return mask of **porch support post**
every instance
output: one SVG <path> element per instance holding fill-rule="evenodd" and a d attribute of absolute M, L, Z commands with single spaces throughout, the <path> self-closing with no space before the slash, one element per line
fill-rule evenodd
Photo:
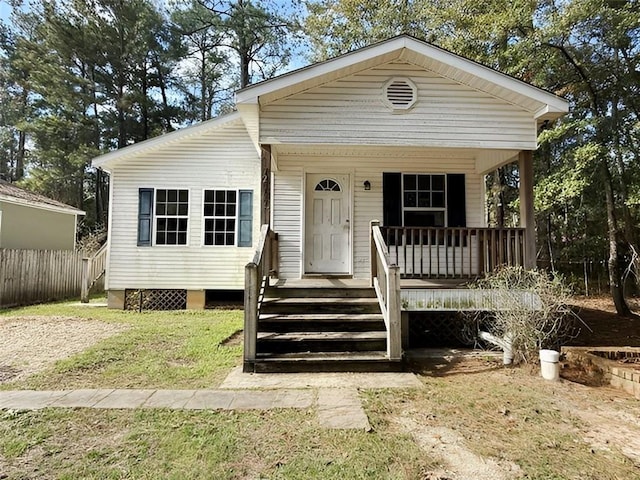
<path fill-rule="evenodd" d="M 272 157 L 270 144 L 262 144 L 261 148 L 261 210 L 260 225 L 270 224 L 271 202 L 271 163 Z"/>
<path fill-rule="evenodd" d="M 519 165 L 520 185 L 519 189 L 520 209 L 520 226 L 525 229 L 524 264 L 525 269 L 530 270 L 536 268 L 536 247 L 535 224 L 533 190 L 533 160 L 532 151 L 521 151 L 519 155 Z"/>

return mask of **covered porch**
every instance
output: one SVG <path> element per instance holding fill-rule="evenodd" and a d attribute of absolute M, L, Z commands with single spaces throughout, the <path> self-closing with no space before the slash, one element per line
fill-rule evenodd
<path fill-rule="evenodd" d="M 266 224 L 262 227 L 260 239 L 253 260 L 245 268 L 244 370 L 249 372 L 272 371 L 381 371 L 402 369 L 403 350 L 410 344 L 409 312 L 458 312 L 462 310 L 488 310 L 491 303 L 489 296 L 465 288 L 469 282 L 503 265 L 532 267 L 531 246 L 526 227 L 510 228 L 475 227 L 471 228 L 401 227 L 385 227 L 375 220 L 370 222 L 370 274 L 367 279 L 350 276 L 309 275 L 298 278 L 279 278 L 280 236 Z"/>

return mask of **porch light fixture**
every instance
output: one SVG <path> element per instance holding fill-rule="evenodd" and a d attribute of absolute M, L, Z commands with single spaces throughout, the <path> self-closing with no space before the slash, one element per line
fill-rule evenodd
<path fill-rule="evenodd" d="M 371 185 L 370 181 L 366 180 L 365 179 L 363 186 L 364 184 L 364 190 L 367 191 L 371 190 Z"/>

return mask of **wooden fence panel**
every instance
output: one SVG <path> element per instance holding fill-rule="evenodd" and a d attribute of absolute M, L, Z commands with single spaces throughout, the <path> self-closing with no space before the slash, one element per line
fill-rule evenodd
<path fill-rule="evenodd" d="M 73 297 L 80 295 L 82 276 L 82 252 L 55 250 L 30 250 L 0 249 L 0 307 L 6 307 L 36 303 Z"/>

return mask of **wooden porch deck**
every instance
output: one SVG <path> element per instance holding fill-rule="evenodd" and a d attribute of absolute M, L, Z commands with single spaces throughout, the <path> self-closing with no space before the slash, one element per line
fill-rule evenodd
<path fill-rule="evenodd" d="M 276 288 L 343 288 L 347 289 L 352 288 L 370 288 L 370 279 L 365 279 L 326 277 L 322 277 L 318 276 L 299 279 L 278 279 L 270 285 Z M 400 280 L 400 289 L 430 289 L 465 288 L 470 279 L 421 279 L 404 278 Z"/>

